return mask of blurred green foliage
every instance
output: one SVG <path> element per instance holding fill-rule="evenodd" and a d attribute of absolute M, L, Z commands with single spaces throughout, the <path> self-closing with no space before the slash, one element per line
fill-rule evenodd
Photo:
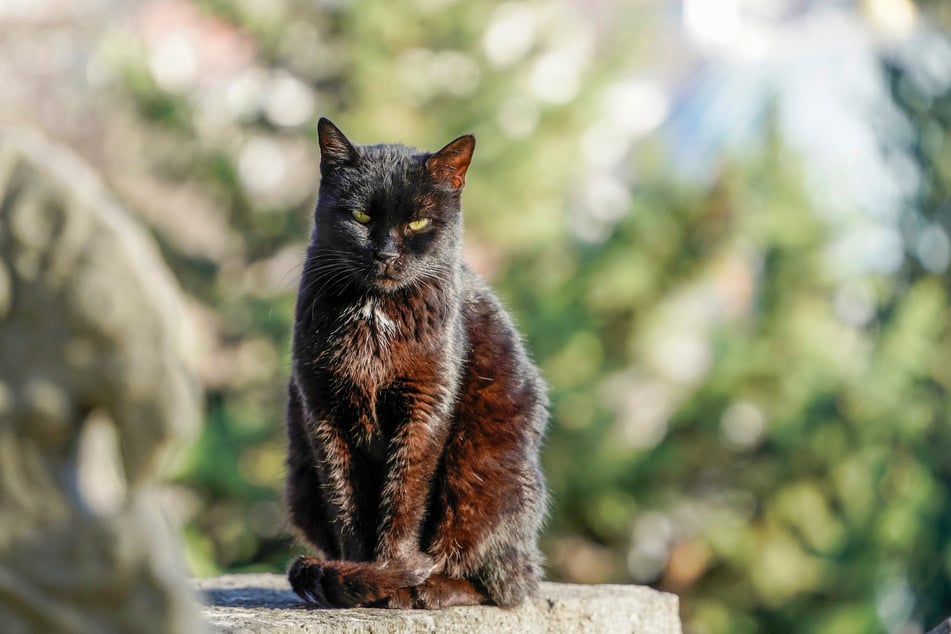
<path fill-rule="evenodd" d="M 838 269 L 829 249 L 834 230 L 805 190 L 798 158 L 774 136 L 746 159 L 725 160 L 710 186 L 685 184 L 670 175 L 661 143 L 648 141 L 631 150 L 620 180 L 629 184 L 624 212 L 597 241 L 578 238 L 579 183 L 589 176 L 578 140 L 592 122 L 602 88 L 660 48 L 662 10 L 647 5 L 603 14 L 583 72 L 562 79 L 579 83 L 568 99 L 531 93 L 541 56 L 580 40 L 575 5 L 526 4 L 536 18 L 534 36 L 517 56 L 497 60 L 484 51 L 488 26 L 513 5 L 422 0 L 413 3 L 197 2 L 199 19 L 251 42 L 255 81 L 266 83 L 290 75 L 307 86 L 315 114 L 304 124 L 286 125 L 265 106 L 247 108 L 225 122 L 209 104 L 215 85 L 176 91 L 160 85 L 137 44 L 117 45 L 124 70 L 118 91 L 129 99 L 147 142 L 149 169 L 166 183 L 180 183 L 227 217 L 223 248 L 214 254 L 187 247 L 159 226 L 163 248 L 188 293 L 204 308 L 216 366 L 205 371 L 209 409 L 204 430 L 179 476 L 195 499 L 186 538 L 194 572 L 282 570 L 294 550 L 282 525 L 283 402 L 294 296 L 318 181 L 312 121 L 327 114 L 357 142 L 403 142 L 434 150 L 465 131 L 480 139 L 466 194 L 467 257 L 490 277 L 513 312 L 551 385 L 553 419 L 544 457 L 554 502 L 545 542 L 552 579 L 650 583 L 679 594 L 690 632 L 893 632 L 905 623 L 934 624 L 951 606 L 951 319 L 948 272 L 932 273 L 911 256 L 892 274 Z M 922 101 L 898 68 L 883 62 L 899 107 L 913 124 L 917 159 L 925 174 L 915 216 L 949 227 L 951 95 Z M 269 164 L 252 160 L 258 148 L 278 147 L 305 176 L 297 187 L 254 187 L 254 176 Z"/>

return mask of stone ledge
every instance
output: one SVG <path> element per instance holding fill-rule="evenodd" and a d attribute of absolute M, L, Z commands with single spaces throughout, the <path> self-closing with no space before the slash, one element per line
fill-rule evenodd
<path fill-rule="evenodd" d="M 283 576 L 268 574 L 244 574 L 196 580 L 196 588 L 204 594 L 205 605 L 202 612 L 213 632 L 235 634 L 263 634 L 332 632 L 385 634 L 394 633 L 490 632 L 494 634 L 548 632 L 626 632 L 634 634 L 680 634 L 679 602 L 677 596 L 640 586 L 614 585 L 578 585 L 543 583 L 540 596 L 518 608 L 510 610 L 481 606 L 451 608 L 437 611 L 368 609 L 334 610 L 313 609 L 298 599 Z"/>

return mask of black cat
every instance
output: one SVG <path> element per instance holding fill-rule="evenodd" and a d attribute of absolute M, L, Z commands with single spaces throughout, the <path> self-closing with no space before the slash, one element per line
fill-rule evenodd
<path fill-rule="evenodd" d="M 297 301 L 287 423 L 289 442 L 287 492 L 290 520 L 301 536 L 330 559 L 301 557 L 290 566 L 289 579 L 301 597 L 327 607 L 377 606 L 429 608 L 484 603 L 513 607 L 535 592 L 542 572 L 537 540 L 546 507 L 546 491 L 538 454 L 547 420 L 547 392 L 510 319 L 485 283 L 462 263 L 460 253 L 462 226 L 460 198 L 475 144 L 473 135 L 462 136 L 434 154 L 399 145 L 354 146 L 328 119 L 318 123 L 322 175 L 313 231 Z"/>

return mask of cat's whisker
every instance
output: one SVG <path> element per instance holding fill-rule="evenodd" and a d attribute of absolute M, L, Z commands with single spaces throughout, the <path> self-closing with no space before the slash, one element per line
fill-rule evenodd
<path fill-rule="evenodd" d="M 322 281 L 326 283 L 336 278 L 342 274 L 352 274 L 353 270 L 352 264 L 344 258 L 338 256 L 337 258 L 326 261 L 320 261 L 309 271 L 307 276 L 305 276 L 306 284 L 305 290 L 309 291 L 314 285 Z"/>
<path fill-rule="evenodd" d="M 314 295 L 319 296 L 326 288 L 331 287 L 341 281 L 342 281 L 352 274 L 352 272 L 346 269 L 337 269 L 326 276 L 324 282 Z"/>

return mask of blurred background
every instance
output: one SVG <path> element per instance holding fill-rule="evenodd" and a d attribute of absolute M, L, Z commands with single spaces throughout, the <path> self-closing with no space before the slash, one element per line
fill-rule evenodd
<path fill-rule="evenodd" d="M 207 407 L 203 431 L 180 463 L 167 505 L 186 525 L 187 560 L 193 574 L 282 570 L 296 550 L 282 525 L 283 407 L 294 299 L 318 184 L 315 120 L 328 115 L 357 143 L 400 142 L 433 150 L 466 131 L 480 139 L 465 194 L 467 261 L 489 278 L 513 313 L 552 388 L 552 419 L 544 459 L 554 501 L 544 541 L 550 579 L 586 583 L 643 583 L 679 594 L 687 632 L 698 634 L 761 632 L 923 632 L 951 612 L 951 139 L 951 3 L 905 0 L 573 0 L 500 2 L 343 0 L 4 0 L 0 7 L 0 117 L 33 124 L 79 151 L 154 234 L 186 293 Z"/>

